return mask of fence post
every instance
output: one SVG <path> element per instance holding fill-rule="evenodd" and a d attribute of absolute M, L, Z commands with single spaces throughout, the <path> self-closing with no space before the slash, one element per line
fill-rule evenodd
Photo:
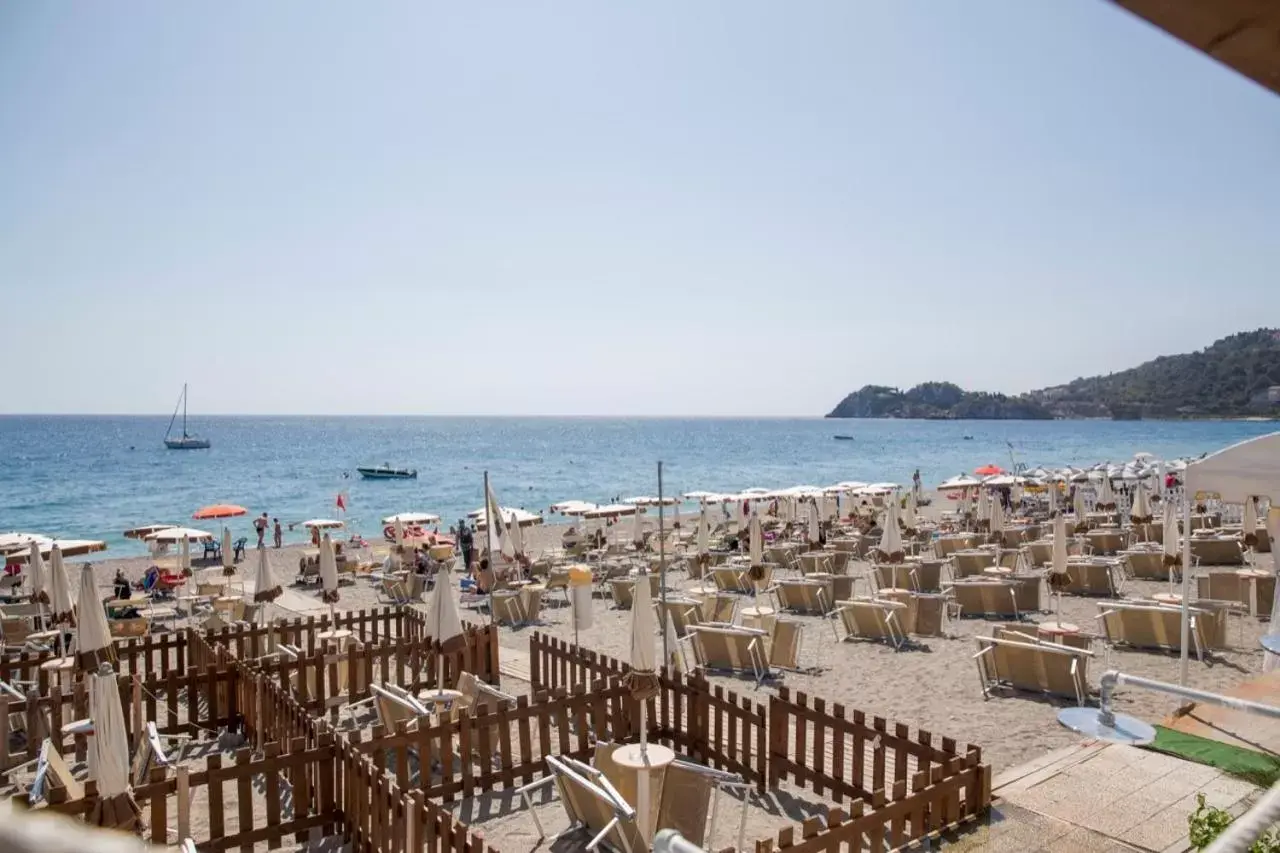
<path fill-rule="evenodd" d="M 531 636 L 529 642 L 530 672 L 531 684 L 535 692 L 541 689 L 542 682 L 541 669 L 541 634 L 535 631 Z"/>
<path fill-rule="evenodd" d="M 779 786 L 786 757 L 787 744 L 788 710 L 787 703 L 780 696 L 770 696 L 768 717 L 769 735 L 769 752 L 767 766 L 768 789 L 773 789 Z M 780 694 L 785 693 L 789 696 L 789 692 L 786 687 L 779 687 Z"/>

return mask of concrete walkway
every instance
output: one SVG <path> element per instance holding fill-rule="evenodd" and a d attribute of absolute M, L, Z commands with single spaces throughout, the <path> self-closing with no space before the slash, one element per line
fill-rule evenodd
<path fill-rule="evenodd" d="M 1208 767 L 1146 750 L 1091 741 L 1050 753 L 1042 758 L 1001 774 L 994 780 L 993 793 L 997 799 L 988 824 L 945 845 L 948 850 L 1021 853 L 1100 853 L 1108 851 L 1151 851 L 1173 853 L 1189 850 L 1187 818 L 1196 806 L 1196 795 L 1203 792 L 1208 803 L 1238 815 L 1244 812 L 1260 792 L 1256 787 Z"/>

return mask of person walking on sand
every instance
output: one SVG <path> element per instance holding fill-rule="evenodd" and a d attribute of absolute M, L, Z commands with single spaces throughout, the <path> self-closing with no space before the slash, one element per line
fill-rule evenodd
<path fill-rule="evenodd" d="M 918 468 L 914 471 L 913 478 L 913 495 L 917 502 L 918 503 L 921 496 L 921 481 L 919 469 Z"/>
<path fill-rule="evenodd" d="M 282 548 L 283 530 L 280 522 L 278 518 L 273 518 L 273 535 L 274 547 L 278 549 Z"/>
<path fill-rule="evenodd" d="M 264 547 L 264 540 L 269 523 L 267 513 L 264 512 L 261 516 L 254 521 L 254 527 L 257 534 L 257 547 L 261 548 Z"/>

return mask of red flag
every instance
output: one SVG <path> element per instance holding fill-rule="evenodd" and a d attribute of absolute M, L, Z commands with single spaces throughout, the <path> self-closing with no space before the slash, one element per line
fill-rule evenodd
<path fill-rule="evenodd" d="M 339 510 L 345 511 L 346 508 L 346 504 L 343 493 L 339 492 L 337 496 L 336 501 L 336 505 Z"/>

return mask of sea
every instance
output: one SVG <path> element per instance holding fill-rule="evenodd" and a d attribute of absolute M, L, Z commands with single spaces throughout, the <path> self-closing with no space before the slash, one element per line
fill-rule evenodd
<path fill-rule="evenodd" d="M 124 529 L 146 523 L 188 523 L 196 508 L 217 502 L 244 505 L 251 514 L 229 522 L 234 536 L 249 535 L 252 516 L 265 512 L 287 524 L 315 517 L 338 517 L 337 496 L 344 493 L 348 525 L 370 536 L 379 533 L 381 516 L 408 510 L 440 514 L 444 527 L 483 505 L 483 475 L 487 471 L 500 504 L 543 512 L 554 502 L 572 499 L 600 502 L 658 492 L 658 462 L 662 462 L 664 494 L 830 484 L 851 480 L 908 483 L 917 468 L 926 487 L 988 463 L 1056 466 L 1125 461 L 1142 451 L 1164 458 L 1197 456 L 1276 429 L 1275 423 L 1238 421 L 946 421 L 782 419 L 362 417 L 206 417 L 195 426 L 213 445 L 208 451 L 170 451 L 162 445 L 167 416 L 0 416 L 0 530 L 106 540 L 110 557 L 142 554 L 143 546 L 122 536 Z M 415 480 L 373 481 L 361 479 L 354 468 L 384 463 L 419 470 Z M 287 535 L 286 541 L 302 541 L 302 528 Z"/>

